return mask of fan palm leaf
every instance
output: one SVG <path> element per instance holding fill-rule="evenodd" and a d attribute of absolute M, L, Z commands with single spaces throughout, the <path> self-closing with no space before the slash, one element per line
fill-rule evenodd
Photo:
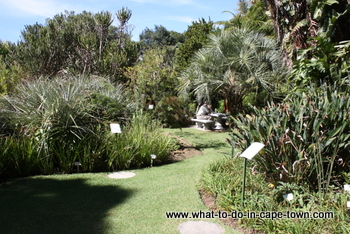
<path fill-rule="evenodd" d="M 261 88 L 271 93 L 279 82 L 286 77 L 287 71 L 282 65 L 282 60 L 277 46 L 277 42 L 261 33 L 250 31 L 244 28 L 233 31 L 227 30 L 218 35 L 210 35 L 210 42 L 207 46 L 196 53 L 188 69 L 183 72 L 179 79 L 183 81 L 180 91 L 188 94 L 191 90 L 197 97 L 204 97 L 209 101 L 211 95 L 218 92 L 225 99 L 233 105 L 239 106 L 243 103 L 233 103 L 242 101 L 245 94 L 250 91 L 256 91 Z"/>

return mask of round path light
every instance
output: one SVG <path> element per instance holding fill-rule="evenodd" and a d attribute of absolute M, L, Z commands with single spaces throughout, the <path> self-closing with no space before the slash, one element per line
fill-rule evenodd
<path fill-rule="evenodd" d="M 224 231 L 222 227 L 220 225 L 213 223 L 201 221 L 189 221 L 179 225 L 178 229 L 180 234 L 220 234 L 224 233 Z"/>
<path fill-rule="evenodd" d="M 121 179 L 134 177 L 136 174 L 132 172 L 127 172 L 121 171 L 123 172 L 116 172 L 108 175 L 108 177 L 116 179 Z"/>

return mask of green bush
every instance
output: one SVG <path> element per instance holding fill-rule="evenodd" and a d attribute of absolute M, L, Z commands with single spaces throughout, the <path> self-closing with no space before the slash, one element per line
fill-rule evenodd
<path fill-rule="evenodd" d="M 348 96 L 348 87 L 344 91 L 336 85 L 332 87 L 324 86 L 318 88 L 310 87 L 305 91 L 293 94 L 281 104 L 271 104 L 263 109 L 253 108 L 253 115 L 240 115 L 233 119 L 234 127 L 232 134 L 232 141 L 236 143 L 237 148 L 241 151 L 248 147 L 252 142 L 257 141 L 265 144 L 265 148 L 254 159 L 257 171 L 265 175 L 268 181 L 276 185 L 280 182 L 295 183 L 299 185 L 306 183 L 313 191 L 326 192 L 331 184 L 335 184 L 342 171 L 349 171 L 348 163 L 350 159 L 348 153 L 350 146 L 349 140 L 350 134 L 350 120 L 349 116 L 350 100 Z"/>
<path fill-rule="evenodd" d="M 139 167 L 151 166 L 151 155 L 156 155 L 156 159 L 153 161 L 153 165 L 163 163 L 167 161 L 171 151 L 175 149 L 175 141 L 170 137 L 165 135 L 160 131 L 161 123 L 157 120 L 153 120 L 149 115 L 141 114 L 136 114 L 124 127 L 122 134 L 111 135 L 109 139 L 109 157 L 108 162 L 109 166 L 115 169 L 127 169 L 133 167 Z"/>
<path fill-rule="evenodd" d="M 172 97 L 163 97 L 156 105 L 153 113 L 155 117 L 156 118 L 160 121 L 161 121 L 164 126 L 169 127 L 179 127 L 188 126 L 190 122 L 189 122 L 188 118 L 189 114 L 190 116 L 188 108 L 186 106 L 187 104 L 176 97 L 174 96 L 170 96 Z"/>
<path fill-rule="evenodd" d="M 33 138 L 31 139 L 27 137 L 8 137 L 0 137 L 0 181 L 10 179 L 16 177 L 23 177 L 27 176 L 34 175 L 40 172 L 39 163 L 40 165 L 40 160 L 37 149 L 36 142 Z"/>

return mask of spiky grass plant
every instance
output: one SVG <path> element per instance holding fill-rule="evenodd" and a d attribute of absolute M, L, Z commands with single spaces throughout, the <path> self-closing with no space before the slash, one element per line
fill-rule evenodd
<path fill-rule="evenodd" d="M 82 164 L 82 170 L 90 171 L 94 170 L 94 164 L 106 158 L 105 153 L 105 143 L 106 122 L 112 118 L 120 116 L 127 111 L 128 107 L 122 87 L 115 87 L 105 79 L 94 77 L 71 77 L 67 78 L 56 78 L 52 80 L 40 79 L 32 82 L 28 82 L 18 86 L 16 93 L 12 95 L 4 96 L 1 101 L 2 122 L 6 131 L 2 133 L 8 135 L 26 137 L 35 143 L 37 154 L 36 162 L 40 165 L 41 172 L 45 174 L 52 173 L 56 170 L 63 172 L 71 172 L 74 168 L 73 163 L 79 160 Z M 108 104 L 112 104 L 113 108 L 101 105 L 101 99 L 108 99 Z"/>
<path fill-rule="evenodd" d="M 0 181 L 12 178 L 13 177 L 23 177 L 36 174 L 40 171 L 38 164 L 38 154 L 36 146 L 36 142 L 34 139 L 26 137 L 15 137 L 9 136 L 7 137 L 0 137 Z"/>

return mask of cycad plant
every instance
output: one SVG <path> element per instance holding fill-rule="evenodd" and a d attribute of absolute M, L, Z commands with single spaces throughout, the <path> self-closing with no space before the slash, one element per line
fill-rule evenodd
<path fill-rule="evenodd" d="M 306 91 L 293 94 L 281 104 L 271 104 L 264 109 L 253 108 L 253 114 L 245 116 L 241 115 L 233 119 L 235 127 L 232 133 L 232 139 L 242 151 L 253 142 L 257 141 L 265 144 L 265 148 L 259 156 L 255 157 L 256 170 L 264 174 L 269 181 L 277 185 L 279 181 L 301 184 L 305 183 L 312 189 L 321 192 L 326 192 L 330 185 L 337 181 L 342 171 L 349 171 L 348 163 L 350 159 L 348 154 L 350 147 L 350 118 L 349 114 L 350 102 L 348 95 L 349 89 L 342 90 L 341 86 L 323 86 L 319 88 L 311 87 Z"/>

